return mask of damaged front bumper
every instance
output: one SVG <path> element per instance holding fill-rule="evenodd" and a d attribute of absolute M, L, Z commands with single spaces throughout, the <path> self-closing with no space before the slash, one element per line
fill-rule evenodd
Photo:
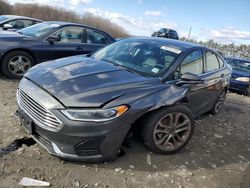
<path fill-rule="evenodd" d="M 78 161 L 91 162 L 99 162 L 111 160 L 114 160 L 116 157 L 128 131 L 130 129 L 130 125 L 118 119 L 106 122 L 99 123 L 91 122 L 78 122 L 69 120 L 62 115 L 60 118 L 64 123 L 62 128 L 59 132 L 55 132 L 44 129 L 35 123 L 30 116 L 19 108 L 16 114 L 25 130 L 31 135 L 33 139 L 49 152 L 51 154 L 63 159 Z"/>

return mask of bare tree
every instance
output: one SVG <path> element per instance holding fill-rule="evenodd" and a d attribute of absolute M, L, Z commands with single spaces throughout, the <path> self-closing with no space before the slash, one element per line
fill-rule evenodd
<path fill-rule="evenodd" d="M 250 57 L 250 45 L 235 45 L 234 43 L 228 44 L 220 44 L 210 39 L 211 40 L 205 41 L 199 41 L 192 39 L 188 39 L 184 37 L 180 39 L 186 41 L 187 41 L 198 44 L 206 46 L 215 50 L 218 51 L 222 52 L 225 56 L 231 56 L 245 58 L 249 59 Z"/>
<path fill-rule="evenodd" d="M 0 15 L 10 14 L 12 12 L 12 8 L 10 4 L 4 0 L 0 0 Z"/>
<path fill-rule="evenodd" d="M 82 24 L 94 27 L 94 28 L 98 28 L 105 31 L 109 33 L 114 37 L 116 38 L 125 37 L 129 36 L 127 32 L 121 27 L 117 25 L 106 19 L 96 16 L 92 14 L 88 14 L 80 15 L 72 11 L 61 8 L 53 7 L 44 5 L 30 4 L 25 4 L 17 3 L 19 4 L 15 4 L 12 8 L 15 13 L 15 14 L 20 15 L 32 17 L 46 21 L 51 21 L 49 20 L 58 21 L 62 21 L 73 22 Z"/>

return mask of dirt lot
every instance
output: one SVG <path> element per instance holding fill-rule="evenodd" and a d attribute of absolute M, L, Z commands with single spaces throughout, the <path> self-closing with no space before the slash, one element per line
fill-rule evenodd
<path fill-rule="evenodd" d="M 195 187 L 199 188 L 204 187 L 250 187 L 250 98 L 230 93 L 227 98 L 223 111 L 218 116 L 205 115 L 196 120 L 196 128 L 194 136 L 188 146 L 177 154 L 165 156 L 152 153 L 142 144 L 140 140 L 132 139 L 132 148 L 125 148 L 125 155 L 119 158 L 115 162 L 100 164 L 91 164 L 67 162 L 51 156 L 39 146 L 37 144 L 30 147 L 24 146 L 12 153 L 0 157 L 0 187 L 18 187 L 18 183 L 22 177 L 27 177 L 34 178 L 50 182 L 52 187 L 143 187 Z M 0 76 L 0 147 L 4 147 L 14 140 L 28 135 L 19 125 L 13 114 L 16 109 L 15 94 L 18 82 L 5 79 Z"/>

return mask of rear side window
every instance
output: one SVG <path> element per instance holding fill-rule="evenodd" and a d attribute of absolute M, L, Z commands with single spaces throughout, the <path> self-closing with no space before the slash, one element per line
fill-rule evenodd
<path fill-rule="evenodd" d="M 169 33 L 169 37 L 172 38 L 177 39 L 178 37 L 177 32 L 175 31 L 170 31 Z"/>
<path fill-rule="evenodd" d="M 186 56 L 186 58 L 182 61 L 180 69 L 182 75 L 188 72 L 189 73 L 196 74 L 194 75 L 199 75 L 203 73 L 203 63 L 202 52 L 201 50 L 197 50 L 190 53 L 190 54 Z"/>
<path fill-rule="evenodd" d="M 108 40 L 105 35 L 99 32 L 94 30 L 88 29 L 87 32 L 87 43 L 90 44 L 104 44 L 104 45 L 108 44 Z"/>
<path fill-rule="evenodd" d="M 206 52 L 206 64 L 208 73 L 210 71 L 211 71 L 219 69 L 219 63 L 215 54 L 211 52 Z"/>
<path fill-rule="evenodd" d="M 219 62 L 219 66 L 220 68 L 224 66 L 224 61 L 221 59 L 223 58 L 221 58 L 218 56 L 217 55 Z"/>

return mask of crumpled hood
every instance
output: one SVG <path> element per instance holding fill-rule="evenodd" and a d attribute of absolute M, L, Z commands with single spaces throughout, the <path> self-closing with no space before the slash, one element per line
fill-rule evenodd
<path fill-rule="evenodd" d="M 137 91 L 143 89 L 144 93 L 141 95 L 146 95 L 150 92 L 155 92 L 154 88 L 160 86 L 160 80 L 157 78 L 147 78 L 130 72 L 120 67 L 107 62 L 95 60 L 87 57 L 79 56 L 70 57 L 52 61 L 40 64 L 32 68 L 25 76 L 26 77 L 46 90 L 50 93 L 67 107 L 99 107 L 104 105 L 111 101 L 134 91 Z"/>

